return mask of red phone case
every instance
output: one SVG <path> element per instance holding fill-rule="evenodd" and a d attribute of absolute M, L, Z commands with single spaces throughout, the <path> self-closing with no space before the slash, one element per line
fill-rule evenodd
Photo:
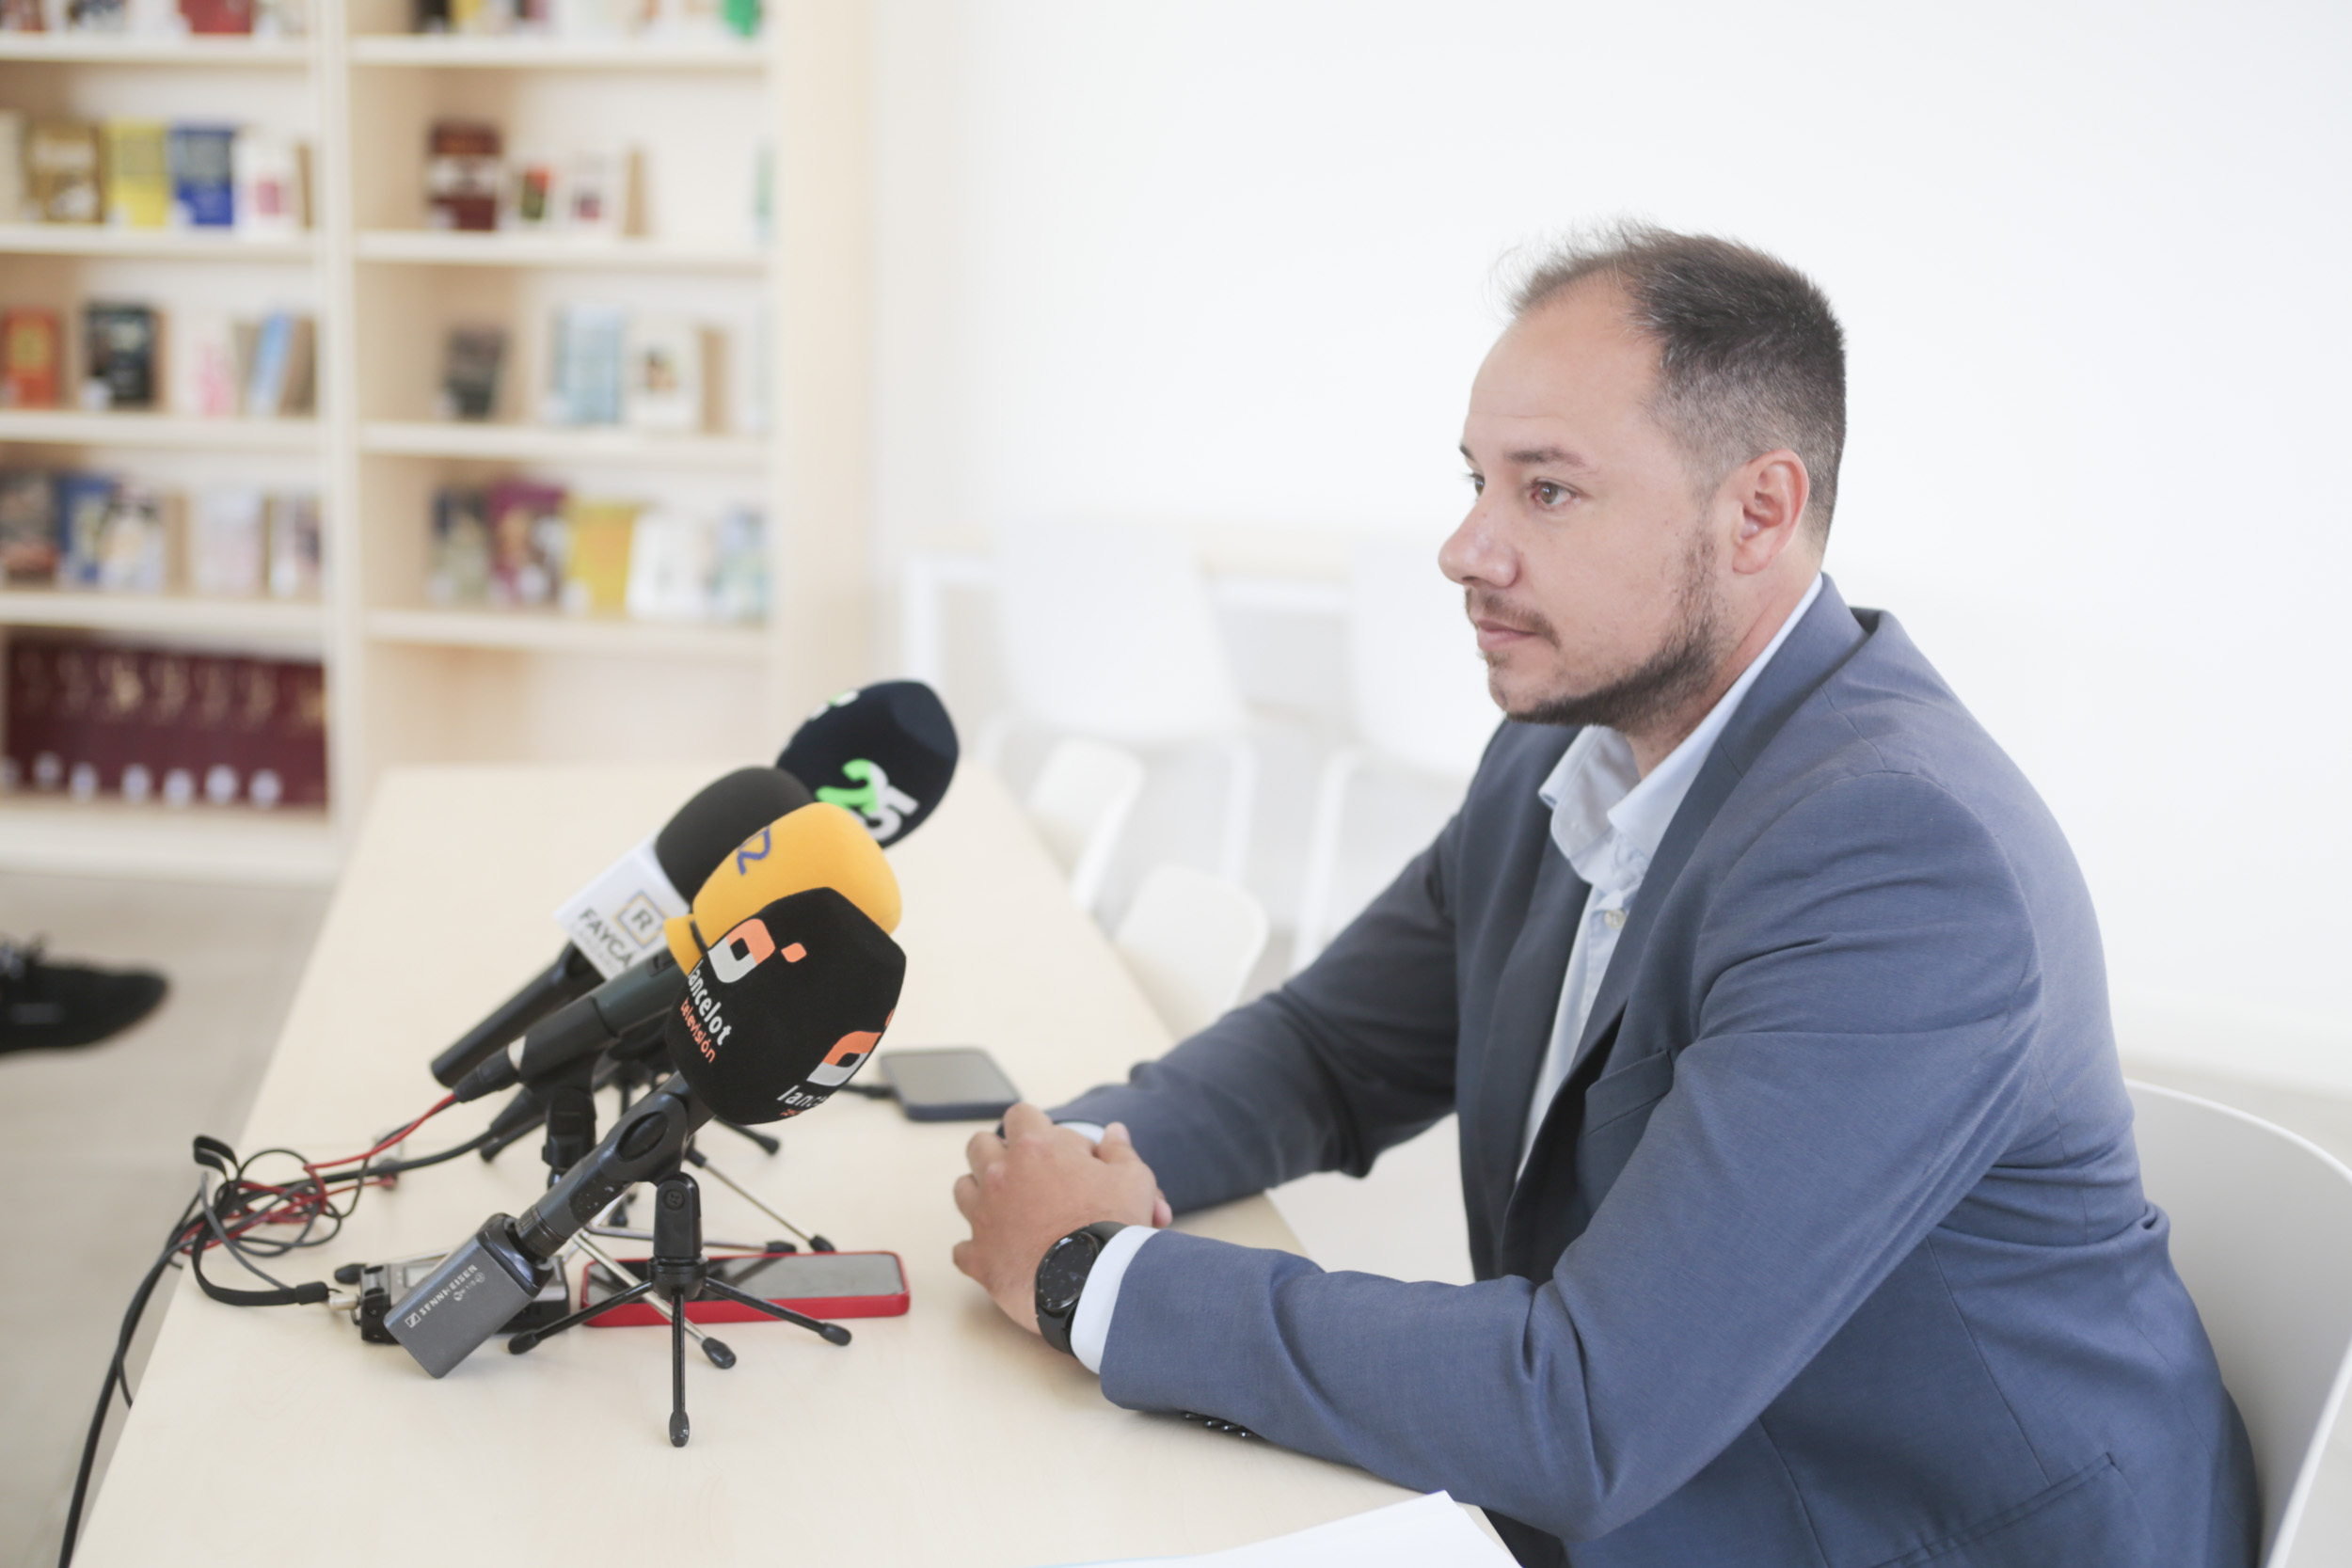
<path fill-rule="evenodd" d="M 828 1296 L 800 1299 L 773 1298 L 779 1306 L 822 1320 L 905 1315 L 909 1307 L 909 1294 L 903 1290 L 897 1294 L 873 1296 Z M 724 1298 L 696 1300 L 687 1305 L 687 1321 L 696 1323 L 774 1321 L 750 1307 Z M 666 1320 L 655 1307 L 642 1299 L 615 1308 L 590 1321 L 584 1327 L 661 1325 Z M 715 1262 L 787 1254 L 712 1253 L 709 1259 Z M 843 1256 L 888 1256 L 898 1266 L 902 1285 L 905 1279 L 903 1263 L 894 1252 L 874 1252 Z M 581 1270 L 580 1306 L 586 1307 L 590 1270 Z M 646 1258 L 621 1259 L 624 1263 L 645 1262 Z"/>

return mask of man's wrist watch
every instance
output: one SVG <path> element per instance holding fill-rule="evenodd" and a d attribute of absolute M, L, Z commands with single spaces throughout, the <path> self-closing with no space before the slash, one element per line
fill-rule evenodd
<path fill-rule="evenodd" d="M 1127 1227 L 1121 1222 L 1106 1221 L 1091 1224 L 1057 1240 L 1041 1258 L 1035 1278 L 1035 1309 L 1040 1332 L 1046 1343 L 1066 1354 L 1073 1354 L 1071 1337 L 1075 1313 L 1094 1263 L 1111 1239 Z"/>

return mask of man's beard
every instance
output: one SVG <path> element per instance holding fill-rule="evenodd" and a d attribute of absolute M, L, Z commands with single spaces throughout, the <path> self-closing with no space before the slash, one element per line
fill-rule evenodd
<path fill-rule="evenodd" d="M 1710 684 L 1724 653 L 1723 605 L 1713 578 L 1713 540 L 1702 529 L 1695 531 L 1676 598 L 1676 629 L 1667 641 L 1633 670 L 1588 693 L 1540 698 L 1521 708 L 1504 708 L 1508 718 L 1521 722 L 1560 726 L 1598 725 L 1625 734 L 1635 733 L 1674 713 Z M 1539 620 L 1529 629 L 1558 645 L 1549 624 Z M 1478 609 L 1473 589 L 1471 610 Z"/>

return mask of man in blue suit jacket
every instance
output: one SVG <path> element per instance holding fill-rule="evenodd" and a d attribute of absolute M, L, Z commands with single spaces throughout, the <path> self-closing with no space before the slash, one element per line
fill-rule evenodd
<path fill-rule="evenodd" d="M 1505 722 L 1448 828 L 1305 974 L 1057 1116 L 1024 1106 L 975 1142 L 956 1197 L 975 1228 L 957 1259 L 1020 1322 L 1087 1361 L 1120 1405 L 1209 1413 L 1278 1442 L 1486 1506 L 1525 1563 L 2246 1568 L 2259 1529 L 2249 1448 L 2193 1306 L 2168 1260 L 2166 1218 L 2142 1196 L 2089 893 L 2042 802 L 1886 613 L 1849 609 L 1820 571 L 1843 436 L 1843 344 L 1825 299 L 1785 264 L 1730 243 L 1635 229 L 1556 257 L 1534 275 L 1474 386 L 1463 446 L 1479 496 L 1439 559 L 1460 584 Z M 1353 1171 L 1457 1110 L 1475 1285 L 1403 1284 L 1160 1229 L 1169 1215 L 1328 1168 Z"/>

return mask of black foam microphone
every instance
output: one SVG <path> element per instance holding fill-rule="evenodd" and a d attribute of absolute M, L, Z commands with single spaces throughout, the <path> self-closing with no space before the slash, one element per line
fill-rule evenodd
<path fill-rule="evenodd" d="M 860 816 L 880 845 L 888 846 L 913 831 L 936 808 L 951 782 L 960 753 L 953 723 L 937 694 L 924 682 L 900 680 L 879 683 L 841 694 L 807 720 L 780 754 L 776 764 L 808 784 L 818 800 L 845 807 Z"/>
<path fill-rule="evenodd" d="M 795 776 L 778 768 L 749 767 L 728 773 L 699 791 L 660 831 L 613 863 L 557 911 L 558 921 L 572 938 L 548 969 L 532 979 L 434 1059 L 430 1070 L 444 1086 L 453 1086 L 497 1051 L 554 1012 L 663 947 L 662 926 L 669 917 L 686 912 L 693 893 L 743 840 L 782 816 L 811 802 L 809 792 Z"/>
<path fill-rule="evenodd" d="M 686 994 L 665 1026 L 665 1043 L 677 1072 L 628 1110 L 599 1144 L 519 1216 L 495 1215 L 387 1314 L 386 1327 L 433 1376 L 442 1376 L 490 1337 L 542 1288 L 550 1272 L 548 1261 L 628 1186 L 675 1167 L 695 1130 L 717 1115 L 743 1124 L 779 1120 L 818 1106 L 871 1056 L 897 1006 L 904 975 L 904 952 L 849 898 L 821 886 L 777 899 L 726 932 L 689 973 Z"/>

